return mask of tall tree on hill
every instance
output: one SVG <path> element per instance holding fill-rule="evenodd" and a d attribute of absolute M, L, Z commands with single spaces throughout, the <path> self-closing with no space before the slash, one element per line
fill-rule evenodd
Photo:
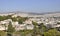
<path fill-rule="evenodd" d="M 8 26 L 7 32 L 9 32 L 7 33 L 11 35 L 15 30 L 16 29 L 12 26 L 11 21 Z"/>

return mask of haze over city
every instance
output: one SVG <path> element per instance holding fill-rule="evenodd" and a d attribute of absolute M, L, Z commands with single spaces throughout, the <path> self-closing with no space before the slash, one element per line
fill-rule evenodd
<path fill-rule="evenodd" d="M 60 0 L 0 0 L 0 12 L 5 12 L 16 11 L 29 12 L 39 12 L 37 13 L 44 12 L 42 13 L 47 12 L 55 12 L 60 11 Z"/>

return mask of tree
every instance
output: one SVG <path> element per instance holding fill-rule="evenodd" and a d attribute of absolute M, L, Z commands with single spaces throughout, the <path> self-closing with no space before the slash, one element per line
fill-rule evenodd
<path fill-rule="evenodd" d="M 24 17 L 24 19 L 23 17 L 24 21 L 28 19 L 28 17 Z"/>
<path fill-rule="evenodd" d="M 38 24 L 36 22 L 32 21 L 32 24 L 36 27 Z"/>
<path fill-rule="evenodd" d="M 10 19 L 12 19 L 12 21 L 17 21 L 17 18 L 15 17 Z"/>
<path fill-rule="evenodd" d="M 32 21 L 32 23 L 34 26 L 34 27 L 33 31 L 32 36 L 36 36 L 41 34 L 40 31 L 41 30 L 37 27 L 38 25 L 36 22 Z"/>
<path fill-rule="evenodd" d="M 12 36 L 12 34 L 15 30 L 15 29 L 12 25 L 10 21 L 8 27 L 7 32 L 7 36 Z"/>
<path fill-rule="evenodd" d="M 9 15 L 5 17 L 8 19 L 9 19 L 13 18 L 11 16 L 13 15 Z"/>
<path fill-rule="evenodd" d="M 6 20 L 4 19 L 5 17 L 4 16 L 0 16 L 0 21 Z"/>
<path fill-rule="evenodd" d="M 45 32 L 44 31 L 44 36 L 60 36 L 60 32 L 55 29 L 50 29 L 49 31 Z"/>
<path fill-rule="evenodd" d="M 6 32 L 0 30 L 0 36 L 6 36 Z"/>
<path fill-rule="evenodd" d="M 9 33 L 13 33 L 15 30 L 16 29 L 12 26 L 11 21 L 8 26 L 7 32 Z"/>
<path fill-rule="evenodd" d="M 20 18 L 18 21 L 19 24 L 22 24 L 24 20 Z"/>
<path fill-rule="evenodd" d="M 5 19 L 10 19 L 12 17 L 6 16 L 0 16 L 0 21 L 7 20 Z"/>
<path fill-rule="evenodd" d="M 18 23 L 21 24 L 29 18 L 27 17 L 22 17 L 18 18 Z"/>
<path fill-rule="evenodd" d="M 41 22 L 39 26 L 38 24 L 41 34 L 42 34 L 47 31 L 47 30 L 46 26 L 42 23 Z"/>

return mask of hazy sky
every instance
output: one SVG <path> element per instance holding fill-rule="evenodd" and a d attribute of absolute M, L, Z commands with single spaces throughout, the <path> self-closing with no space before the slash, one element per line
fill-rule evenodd
<path fill-rule="evenodd" d="M 47 12 L 52 11 L 60 11 L 60 0 L 0 0 L 0 11 L 23 11 L 36 12 L 46 12 L 49 11 Z"/>

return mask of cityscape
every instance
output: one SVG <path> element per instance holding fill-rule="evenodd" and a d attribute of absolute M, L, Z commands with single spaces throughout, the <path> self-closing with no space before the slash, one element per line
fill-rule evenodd
<path fill-rule="evenodd" d="M 60 0 L 0 0 L 0 36 L 60 36 Z"/>
<path fill-rule="evenodd" d="M 28 36 L 29 35 L 29 36 L 33 36 L 33 34 L 37 36 L 41 36 L 46 34 L 46 31 L 48 31 L 51 30 L 51 33 L 52 31 L 59 32 L 60 33 L 59 31 L 60 31 L 60 13 L 54 13 L 52 14 L 50 13 L 50 14 L 44 14 L 44 15 L 36 15 L 36 14 L 32 15 L 32 14 L 24 13 L 24 12 L 20 13 L 17 12 L 17 13 L 2 13 L 2 14 L 0 14 L 0 31 L 2 32 L 3 31 L 5 32 L 5 35 L 4 36 L 8 33 L 10 33 L 11 34 L 12 33 L 13 36 L 22 36 L 22 34 L 23 34 L 24 36 Z M 33 32 L 35 32 L 35 34 Z M 44 34 L 45 31 L 45 34 Z M 25 32 L 23 33 L 23 32 Z M 60 34 L 59 35 L 60 36 Z M 21 32 L 22 32 L 22 33 Z M 18 34 L 17 34 L 18 33 Z M 21 33 L 21 34 L 20 33 Z M 26 33 L 26 34 L 25 34 Z"/>

